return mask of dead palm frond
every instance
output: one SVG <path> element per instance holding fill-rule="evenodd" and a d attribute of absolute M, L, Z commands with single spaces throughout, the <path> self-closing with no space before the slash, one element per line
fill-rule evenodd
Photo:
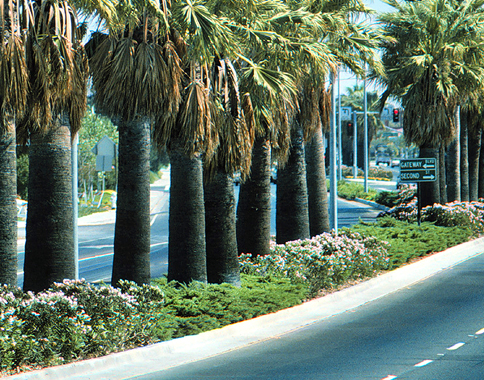
<path fill-rule="evenodd" d="M 206 157 L 205 162 L 205 166 L 206 178 L 210 179 L 219 167 L 226 173 L 233 173 L 238 170 L 241 175 L 241 179 L 244 180 L 248 177 L 251 161 L 251 153 L 254 140 L 254 125 L 252 117 L 253 113 L 248 97 L 245 97 L 244 105 L 239 95 L 239 88 L 237 75 L 234 67 L 228 59 L 217 59 L 213 65 L 211 82 L 214 106 L 214 129 L 218 143 L 217 149 L 212 157 Z M 249 113 L 246 117 L 244 114 L 245 111 Z"/>
<path fill-rule="evenodd" d="M 65 113 L 69 116 L 72 132 L 76 132 L 80 126 L 80 119 L 85 111 L 88 69 L 84 52 L 77 39 L 76 28 L 76 11 L 65 1 L 52 2 L 43 0 L 25 7 L 23 18 L 27 25 L 28 34 L 26 40 L 26 60 L 30 90 L 26 102 L 27 111 L 18 126 L 24 136 L 33 131 L 43 131 L 49 126 L 53 115 Z"/>
<path fill-rule="evenodd" d="M 24 113 L 28 89 L 28 79 L 24 45 L 22 30 L 20 27 L 20 18 L 21 6 L 17 2 L 9 1 L 0 1 L 0 105 L 2 113 L 2 118 L 20 117 Z M 1 123 L 2 127 L 8 123 Z"/>

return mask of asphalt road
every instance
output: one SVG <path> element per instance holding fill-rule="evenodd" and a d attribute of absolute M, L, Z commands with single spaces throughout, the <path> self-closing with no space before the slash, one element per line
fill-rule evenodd
<path fill-rule="evenodd" d="M 79 238 L 79 277 L 94 283 L 101 282 L 110 283 L 113 256 L 114 222 L 91 226 L 80 226 L 78 234 Z M 158 191 L 159 197 L 151 215 L 151 274 L 153 278 L 162 276 L 168 272 L 168 222 L 169 192 L 152 187 L 153 191 Z M 370 221 L 374 220 L 379 211 L 370 206 L 355 202 L 338 199 L 338 227 L 348 227 L 359 222 L 359 220 Z M 18 286 L 22 286 L 23 280 L 24 244 L 18 244 Z M 272 184 L 272 201 L 271 234 L 276 235 L 275 211 L 276 207 L 276 186 Z M 25 231 L 19 229 L 19 236 L 25 236 Z M 236 197 L 240 187 L 236 187 Z"/>
<path fill-rule="evenodd" d="M 204 379 L 313 380 L 364 380 L 368 379 L 383 380 L 401 379 L 424 380 L 467 380 L 484 378 L 484 255 L 480 255 L 410 286 L 346 312 L 281 335 L 216 356 L 136 378 L 140 380 L 200 380 Z"/>

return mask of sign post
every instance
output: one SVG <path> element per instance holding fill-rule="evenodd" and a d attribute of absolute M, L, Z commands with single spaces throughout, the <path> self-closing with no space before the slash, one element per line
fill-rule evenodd
<path fill-rule="evenodd" d="M 432 182 L 437 180 L 437 163 L 435 158 L 417 158 L 415 159 L 402 159 L 400 162 L 400 181 L 403 183 L 417 183 L 417 214 L 418 224 L 420 227 L 421 221 L 421 195 L 420 182 Z"/>

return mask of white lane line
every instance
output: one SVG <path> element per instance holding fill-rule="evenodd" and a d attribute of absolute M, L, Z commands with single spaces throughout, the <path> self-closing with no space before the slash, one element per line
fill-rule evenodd
<path fill-rule="evenodd" d="M 89 246 L 82 246 L 78 248 L 80 249 L 99 249 L 112 248 L 115 246 L 112 244 L 110 244 L 108 245 Z"/>
<path fill-rule="evenodd" d="M 476 335 L 480 335 L 484 334 L 484 328 L 481 329 L 474 334 Z"/>
<path fill-rule="evenodd" d="M 461 347 L 465 345 L 465 343 L 464 342 L 461 342 L 457 343 L 452 346 L 447 348 L 447 350 L 451 351 L 452 350 L 456 350 Z"/>
<path fill-rule="evenodd" d="M 397 378 L 397 376 L 392 375 L 388 375 L 387 377 L 380 379 L 383 380 L 392 380 Z"/>
<path fill-rule="evenodd" d="M 81 262 L 95 259 L 105 257 L 112 256 L 115 254 L 113 253 L 106 253 L 108 254 L 103 254 L 89 257 L 85 258 L 79 259 L 79 262 Z"/>
<path fill-rule="evenodd" d="M 105 254 L 102 254 L 85 258 L 79 259 L 79 262 L 91 260 L 104 257 L 112 256 L 115 254 L 113 253 L 109 253 Z M 168 242 L 160 242 L 162 243 L 156 243 L 149 246 L 152 247 L 168 244 Z M 17 276 L 23 275 L 24 273 L 24 271 L 18 271 L 17 274 Z M 108 247 L 110 246 L 106 246 L 104 247 Z M 95 248 L 97 247 L 92 247 Z"/>
<path fill-rule="evenodd" d="M 423 360 L 422 362 L 415 364 L 415 367 L 422 367 L 427 365 L 431 363 L 432 362 L 434 361 L 432 360 Z"/>
<path fill-rule="evenodd" d="M 153 218 L 151 222 L 150 221 L 150 226 L 154 226 L 153 225 L 157 218 L 158 214 L 156 214 Z"/>

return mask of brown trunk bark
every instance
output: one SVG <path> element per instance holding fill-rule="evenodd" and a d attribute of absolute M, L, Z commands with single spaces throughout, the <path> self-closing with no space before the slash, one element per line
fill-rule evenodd
<path fill-rule="evenodd" d="M 35 292 L 45 290 L 55 282 L 61 282 L 65 279 L 74 279 L 75 273 L 73 230 L 72 186 L 71 175 L 71 137 L 68 125 L 67 119 L 56 116 L 52 121 L 48 131 L 43 134 L 37 132 L 31 134 L 29 152 L 29 187 L 24 270 L 24 290 L 31 290 Z"/>
<path fill-rule="evenodd" d="M 326 171 L 324 155 L 324 143 L 321 129 L 318 129 L 315 135 L 306 145 L 306 174 L 308 194 L 308 201 L 310 228 L 310 235 L 315 236 L 330 231 L 329 220 L 329 203 L 327 191 L 326 175 Z"/>
<path fill-rule="evenodd" d="M 139 120 L 130 122 L 120 122 L 118 126 L 119 134 L 118 183 L 116 214 L 112 284 L 115 285 L 121 280 L 133 281 L 138 284 L 150 284 L 150 278 L 150 165 L 150 131 L 149 124 Z"/>
<path fill-rule="evenodd" d="M 209 182 L 204 185 L 205 210 L 206 241 L 207 263 L 207 277 L 209 283 L 229 283 L 236 286 L 240 286 L 240 274 L 238 256 L 236 233 L 235 210 L 235 201 L 233 176 L 225 173 L 219 170 Z"/>
<path fill-rule="evenodd" d="M 203 177 L 202 162 L 200 157 L 188 157 L 181 145 L 173 142 L 169 153 L 171 166 L 169 217 L 169 236 L 168 279 L 178 281 L 182 283 L 189 283 L 193 281 L 207 282 L 207 274 L 204 197 L 203 190 Z"/>
<path fill-rule="evenodd" d="M 277 210 L 276 219 L 276 240 L 279 245 L 293 240 L 306 239 L 310 237 L 306 172 L 304 142 L 302 129 L 297 121 L 295 121 L 296 125 L 292 127 L 291 136 L 291 147 L 287 164 L 282 168 L 278 168 L 277 179 L 277 191 L 276 206 Z"/>
<path fill-rule="evenodd" d="M 241 184 L 237 209 L 237 223 L 236 221 L 238 249 L 239 253 L 250 253 L 256 255 L 266 255 L 270 253 L 271 206 L 271 191 L 270 174 L 271 152 L 270 143 L 267 136 L 258 136 L 255 140 L 252 155 L 251 175 L 247 181 Z"/>
<path fill-rule="evenodd" d="M 16 145 L 15 126 L 12 122 L 8 122 L 0 127 L 0 284 L 8 284 L 13 286 L 17 286 L 17 207 L 16 203 L 17 185 L 16 160 Z"/>

